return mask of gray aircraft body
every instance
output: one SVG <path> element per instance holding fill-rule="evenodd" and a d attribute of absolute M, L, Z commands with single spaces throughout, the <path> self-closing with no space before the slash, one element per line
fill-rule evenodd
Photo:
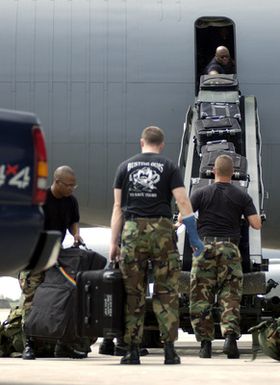
<path fill-rule="evenodd" d="M 203 65 L 213 57 L 216 45 L 227 45 L 235 61 L 241 91 L 245 95 L 255 95 L 257 99 L 263 144 L 262 149 L 263 176 L 266 195 L 265 206 L 267 220 L 263 227 L 263 247 L 280 248 L 278 188 L 278 170 L 280 148 L 279 109 L 280 78 L 279 69 L 280 2 L 276 0 L 258 0 L 246 2 L 246 9 L 243 1 L 164 0 L 2 0 L 0 4 L 1 29 L 0 102 L 1 108 L 35 111 L 41 119 L 47 140 L 49 164 L 51 173 L 58 165 L 68 164 L 76 170 L 79 186 L 77 193 L 81 208 L 82 222 L 91 225 L 108 225 L 112 206 L 112 186 L 115 170 L 119 163 L 139 150 L 139 135 L 144 127 L 153 123 L 165 129 L 167 143 L 165 155 L 177 162 L 187 105 L 192 105 L 196 94 L 199 76 L 203 71 Z"/>

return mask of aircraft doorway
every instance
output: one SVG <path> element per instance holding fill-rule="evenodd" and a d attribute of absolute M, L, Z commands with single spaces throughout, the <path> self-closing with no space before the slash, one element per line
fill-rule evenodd
<path fill-rule="evenodd" d="M 218 46 L 225 46 L 229 49 L 232 60 L 235 62 L 235 69 L 236 67 L 236 60 L 235 37 L 235 24 L 231 19 L 224 17 L 209 17 L 205 16 L 195 20 L 195 92 L 197 96 L 199 89 L 199 85 L 200 75 L 204 74 L 205 67 L 215 55 L 215 51 Z"/>

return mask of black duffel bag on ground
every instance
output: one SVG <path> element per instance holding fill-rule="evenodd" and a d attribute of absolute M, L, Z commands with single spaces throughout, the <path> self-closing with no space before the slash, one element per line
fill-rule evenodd
<path fill-rule="evenodd" d="M 24 331 L 27 336 L 43 338 L 47 340 L 55 340 L 59 339 L 65 342 L 70 342 L 74 343 L 80 338 L 77 334 L 76 317 L 77 301 L 76 276 L 78 272 L 83 271 L 103 269 L 107 262 L 106 258 L 91 250 L 85 250 L 78 247 L 65 248 L 61 250 L 58 260 L 58 264 L 46 271 L 44 281 L 37 288 L 34 296 L 31 309 L 26 318 L 24 325 Z"/>

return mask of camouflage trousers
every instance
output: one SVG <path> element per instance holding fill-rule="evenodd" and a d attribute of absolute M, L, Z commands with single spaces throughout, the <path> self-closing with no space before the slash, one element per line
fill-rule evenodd
<path fill-rule="evenodd" d="M 125 343 L 129 344 L 133 343 L 140 344 L 142 339 L 144 323 L 146 292 L 147 288 L 148 262 L 151 261 L 154 279 L 153 304 L 153 309 L 158 321 L 161 337 L 163 341 L 175 341 L 178 336 L 179 317 L 178 302 L 178 282 L 181 266 L 179 255 L 176 244 L 175 233 L 172 222 L 166 218 L 138 218 L 132 221 L 126 221 L 123 228 L 120 267 L 123 275 L 127 299 L 125 314 L 125 334 L 124 339 Z"/>
<path fill-rule="evenodd" d="M 240 335 L 240 304 L 242 293 L 243 276 L 239 249 L 235 244 L 228 242 L 216 242 L 218 243 L 207 244 L 203 253 L 197 257 L 193 257 L 190 288 L 190 313 L 192 326 L 197 340 L 212 340 L 215 338 L 214 323 L 212 309 L 215 301 L 217 301 L 221 317 L 220 322 L 221 332 L 223 336 L 230 332 Z"/>
<path fill-rule="evenodd" d="M 31 307 L 33 298 L 36 290 L 39 285 L 43 282 L 44 277 L 44 273 L 31 273 L 26 271 L 22 271 L 19 275 L 19 281 L 22 292 L 20 300 L 20 305 L 22 309 L 22 323 L 24 323 L 26 317 Z"/>

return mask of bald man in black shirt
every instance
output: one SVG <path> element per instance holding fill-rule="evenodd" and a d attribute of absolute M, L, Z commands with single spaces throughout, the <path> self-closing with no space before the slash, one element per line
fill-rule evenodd
<path fill-rule="evenodd" d="M 224 46 L 218 46 L 216 50 L 214 58 L 213 58 L 207 66 L 205 70 L 205 74 L 213 75 L 218 74 L 232 74 L 236 72 L 234 63 L 232 59 L 231 58 L 228 48 Z"/>
<path fill-rule="evenodd" d="M 72 234 L 74 243 L 84 243 L 79 232 L 79 208 L 77 200 L 72 194 L 77 187 L 75 174 L 71 167 L 65 165 L 57 168 L 54 173 L 52 185 L 47 191 L 47 196 L 43 208 L 45 216 L 45 224 L 44 226 L 46 230 L 59 230 L 62 234 L 61 243 L 64 241 L 67 229 Z M 34 295 L 37 288 L 42 282 L 44 278 L 44 273 L 40 273 L 32 274 L 24 271 L 20 273 L 19 279 L 22 290 L 23 323 L 31 307 Z M 58 356 L 77 358 L 85 358 L 86 354 L 83 352 L 76 351 L 68 346 L 64 345 L 59 342 L 56 346 L 55 354 Z M 27 337 L 23 353 L 22 358 L 28 360 L 35 359 L 35 354 L 33 348 L 33 343 L 32 339 Z"/>

